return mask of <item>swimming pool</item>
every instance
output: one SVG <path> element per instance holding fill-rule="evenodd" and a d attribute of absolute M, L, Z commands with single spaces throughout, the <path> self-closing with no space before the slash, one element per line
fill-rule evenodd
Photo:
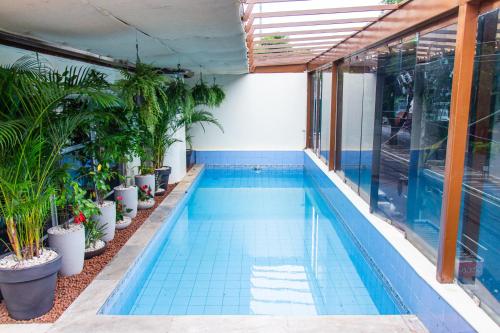
<path fill-rule="evenodd" d="M 132 315 L 328 315 L 347 314 L 356 315 L 399 314 L 407 312 L 396 294 L 383 280 L 377 269 L 371 265 L 342 221 L 316 190 L 312 180 L 301 168 L 281 169 L 209 168 L 204 171 L 189 194 L 168 223 L 164 225 L 102 309 L 103 314 Z"/>

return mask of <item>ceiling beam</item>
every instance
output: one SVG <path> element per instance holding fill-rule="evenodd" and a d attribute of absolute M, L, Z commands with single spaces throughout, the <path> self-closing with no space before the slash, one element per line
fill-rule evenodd
<path fill-rule="evenodd" d="M 254 30 L 261 29 L 279 28 L 290 27 L 315 26 L 320 25 L 330 25 L 339 24 L 356 23 L 373 22 L 378 19 L 375 17 L 366 17 L 362 18 L 339 19 L 329 20 L 306 21 L 300 22 L 293 22 L 275 23 L 259 24 L 253 25 Z"/>
<path fill-rule="evenodd" d="M 315 15 L 330 14 L 345 13 L 358 12 L 375 11 L 392 10 L 398 8 L 398 5 L 373 5 L 369 6 L 362 6 L 346 7 L 330 8 L 316 9 L 300 10 L 288 11 L 270 12 L 252 13 L 251 16 L 255 18 L 262 18 L 281 17 L 296 16 Z"/>
<path fill-rule="evenodd" d="M 331 47 L 331 44 L 327 45 L 321 46 L 311 46 L 298 48 L 286 47 L 286 46 L 279 48 L 274 47 L 272 48 L 260 47 L 262 48 L 254 48 L 253 51 L 256 52 L 269 51 L 267 52 L 281 51 L 300 50 L 326 50 Z"/>

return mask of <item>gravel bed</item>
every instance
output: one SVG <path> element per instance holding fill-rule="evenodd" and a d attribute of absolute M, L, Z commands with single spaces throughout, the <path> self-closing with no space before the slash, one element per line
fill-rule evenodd
<path fill-rule="evenodd" d="M 40 317 L 27 321 L 17 321 L 9 317 L 4 302 L 0 302 L 0 324 L 13 323 L 54 323 L 61 315 L 112 259 L 134 233 L 145 221 L 154 210 L 167 196 L 176 185 L 168 185 L 167 194 L 155 198 L 155 204 L 152 208 L 144 210 L 140 210 L 129 227 L 121 230 L 116 230 L 115 237 L 112 241 L 108 242 L 106 251 L 99 256 L 86 260 L 83 271 L 78 275 L 67 277 L 63 277 L 59 276 L 58 278 L 55 296 L 55 304 L 51 311 Z"/>

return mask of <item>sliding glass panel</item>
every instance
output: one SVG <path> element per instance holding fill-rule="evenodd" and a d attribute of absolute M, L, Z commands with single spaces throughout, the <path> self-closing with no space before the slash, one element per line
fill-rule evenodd
<path fill-rule="evenodd" d="M 414 96 L 411 109 L 411 144 L 408 187 L 408 203 L 406 227 L 408 238 L 415 244 L 430 258 L 435 260 L 438 246 L 441 209 L 448 130 L 456 34 L 456 25 L 451 25 L 420 36 L 418 41 L 417 52 L 417 63 L 415 68 L 414 87 Z"/>
<path fill-rule="evenodd" d="M 406 216 L 408 192 L 408 179 L 411 133 L 411 127 L 414 77 L 416 58 L 416 38 L 412 38 L 403 43 L 398 43 L 389 46 L 387 51 L 379 54 L 377 86 L 382 84 L 380 98 L 382 98 L 379 119 L 380 148 L 378 159 L 378 190 L 372 202 L 376 210 L 394 222 L 404 224 L 406 220 Z"/>
<path fill-rule="evenodd" d="M 332 74 L 331 69 L 327 69 L 322 72 L 322 78 L 321 101 L 321 139 L 320 156 L 323 161 L 328 165 L 330 149 L 330 128 L 331 106 L 332 84 Z"/>
<path fill-rule="evenodd" d="M 361 136 L 361 126 L 363 107 L 362 91 L 363 89 L 363 76 L 362 63 L 360 68 L 360 62 L 353 58 L 351 58 L 348 65 L 344 65 L 341 73 L 342 77 L 342 91 L 340 92 L 342 100 L 342 119 L 341 142 L 341 172 L 347 184 L 351 186 L 354 190 L 358 191 L 359 181 L 360 142 Z"/>
<path fill-rule="evenodd" d="M 359 193 L 364 200 L 369 201 L 370 191 L 371 186 L 373 146 L 374 124 L 376 102 L 377 64 L 377 53 L 374 51 L 368 51 L 362 55 L 362 60 L 363 64 L 362 68 L 363 72 L 362 103 L 361 136 L 360 149 L 359 174 Z"/>
<path fill-rule="evenodd" d="M 322 86 L 321 81 L 322 76 L 321 72 L 317 71 L 313 73 L 313 98 L 312 121 L 312 137 L 313 139 L 312 144 L 312 148 L 316 155 L 320 156 L 321 142 L 321 104 L 322 106 L 321 97 L 321 90 Z"/>
<path fill-rule="evenodd" d="M 462 228 L 458 238 L 459 243 L 458 260 L 458 280 L 469 290 L 478 296 L 482 304 L 491 314 L 494 319 L 500 322 L 500 185 L 500 48 L 499 11 L 497 10 L 479 17 L 471 108 L 463 187 L 462 218 Z"/>

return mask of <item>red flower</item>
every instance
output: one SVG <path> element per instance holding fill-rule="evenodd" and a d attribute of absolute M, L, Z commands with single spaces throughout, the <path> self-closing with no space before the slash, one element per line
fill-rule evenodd
<path fill-rule="evenodd" d="M 117 199 L 118 201 L 122 201 L 123 199 L 123 197 L 122 196 L 118 196 Z"/>
<path fill-rule="evenodd" d="M 76 217 L 75 215 L 74 221 L 77 225 L 78 224 L 82 223 L 86 221 L 85 215 L 80 211 L 78 215 Z"/>
<path fill-rule="evenodd" d="M 147 185 L 143 185 L 142 188 L 143 189 L 145 190 L 149 187 Z"/>

